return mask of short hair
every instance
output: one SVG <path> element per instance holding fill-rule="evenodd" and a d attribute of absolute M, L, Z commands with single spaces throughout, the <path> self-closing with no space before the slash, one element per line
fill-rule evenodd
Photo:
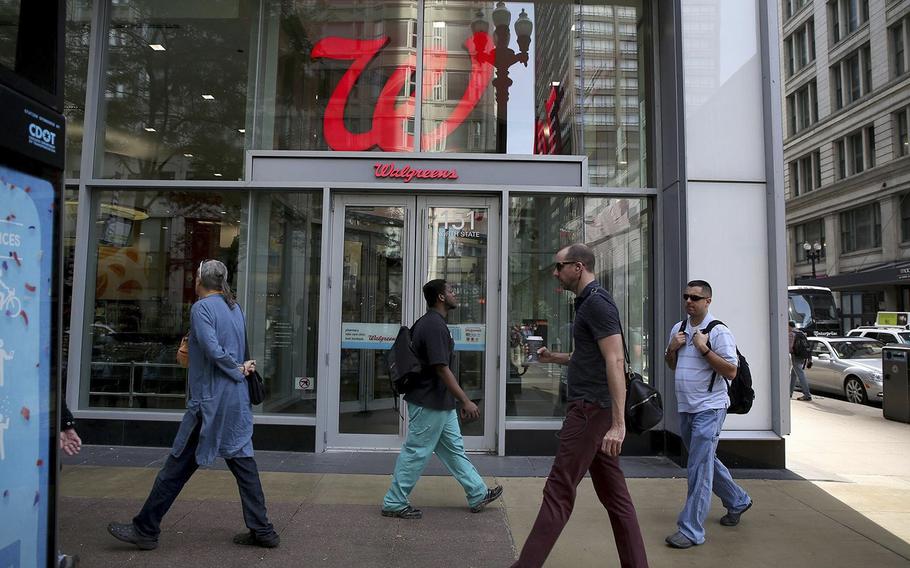
<path fill-rule="evenodd" d="M 433 307 L 437 304 L 439 295 L 444 295 L 445 293 L 447 283 L 445 279 L 434 279 L 425 284 L 422 289 L 428 307 Z"/>
<path fill-rule="evenodd" d="M 575 243 L 564 248 L 568 260 L 579 261 L 583 263 L 589 272 L 593 272 L 595 267 L 595 257 L 592 249 L 585 244 L 581 243 Z"/>
<path fill-rule="evenodd" d="M 703 280 L 692 280 L 687 283 L 687 287 L 700 287 L 707 296 L 708 297 L 712 297 L 713 293 L 712 289 L 709 283 Z"/>

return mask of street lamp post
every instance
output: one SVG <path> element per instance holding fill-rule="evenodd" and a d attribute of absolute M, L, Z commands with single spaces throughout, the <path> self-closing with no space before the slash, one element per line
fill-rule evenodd
<path fill-rule="evenodd" d="M 808 242 L 804 242 L 802 246 L 806 253 L 806 257 L 811 261 L 812 271 L 812 278 L 816 279 L 816 262 L 820 259 L 821 255 L 822 245 L 817 241 L 812 244 Z"/>
<path fill-rule="evenodd" d="M 516 63 L 522 63 L 526 68 L 529 60 L 529 49 L 533 24 L 523 8 L 514 26 L 520 53 L 516 53 L 509 47 L 511 14 L 503 1 L 499 1 L 492 13 L 494 27 L 494 41 L 495 47 L 491 63 L 496 71 L 496 78 L 492 81 L 495 90 L 497 109 L 497 153 L 507 153 L 507 106 L 509 95 L 508 91 L 513 82 L 509 77 L 509 68 Z M 489 25 L 484 18 L 482 11 L 478 10 L 476 17 L 471 26 L 473 33 L 488 32 Z"/>

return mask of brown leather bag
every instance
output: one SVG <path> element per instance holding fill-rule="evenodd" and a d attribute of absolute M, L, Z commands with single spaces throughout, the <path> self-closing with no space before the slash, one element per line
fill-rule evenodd
<path fill-rule="evenodd" d="M 181 339 L 179 347 L 176 354 L 176 361 L 180 366 L 184 368 L 188 368 L 189 362 L 189 358 L 188 343 L 189 339 L 187 334 Z"/>

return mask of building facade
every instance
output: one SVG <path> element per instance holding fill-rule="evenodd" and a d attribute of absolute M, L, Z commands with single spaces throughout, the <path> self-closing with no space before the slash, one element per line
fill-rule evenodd
<path fill-rule="evenodd" d="M 874 321 L 877 310 L 910 310 L 910 191 L 910 144 L 908 123 L 910 111 L 910 0 L 784 0 L 781 4 L 781 70 L 785 110 L 784 149 L 790 283 L 824 286 L 839 292 L 844 331 Z"/>
<path fill-rule="evenodd" d="M 667 331 L 681 316 L 680 290 L 690 277 L 714 283 L 716 314 L 734 327 L 759 377 L 753 413 L 729 419 L 724 445 L 748 463 L 780 465 L 789 425 L 783 347 L 785 258 L 780 113 L 776 9 L 761 2 L 544 2 L 252 0 L 87 0 L 69 3 L 67 89 L 68 137 L 65 260 L 67 399 L 91 440 L 115 444 L 168 444 L 187 396 L 184 371 L 174 364 L 174 353 L 187 327 L 196 266 L 207 257 L 225 261 L 246 316 L 251 348 L 266 382 L 267 399 L 255 409 L 257 448 L 310 451 L 398 448 L 407 427 L 393 400 L 383 357 L 400 325 L 412 323 L 425 309 L 419 286 L 439 276 L 455 284 L 462 304 L 448 319 L 456 345 L 455 372 L 484 417 L 463 427 L 469 449 L 504 454 L 545 454 L 554 450 L 566 401 L 564 373 L 556 366 L 528 365 L 523 356 L 527 336 L 540 336 L 552 349 L 571 351 L 572 297 L 552 278 L 552 253 L 581 240 L 595 249 L 597 278 L 616 296 L 634 367 L 663 392 L 668 416 L 659 429 L 628 441 L 629 453 L 680 453 L 672 377 L 661 362 Z M 729 208 L 748 208 L 748 220 L 729 218 Z M 714 234 L 706 248 L 703 230 Z"/>

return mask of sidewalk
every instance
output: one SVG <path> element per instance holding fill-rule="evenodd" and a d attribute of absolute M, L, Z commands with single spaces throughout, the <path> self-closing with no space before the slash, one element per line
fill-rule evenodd
<path fill-rule="evenodd" d="M 504 498 L 479 514 L 468 513 L 460 486 L 435 461 L 412 495 L 412 502 L 426 512 L 422 521 L 404 521 L 380 517 L 378 507 L 389 481 L 388 473 L 368 473 L 379 469 L 390 472 L 395 454 L 297 454 L 258 452 L 270 514 L 282 538 L 282 546 L 273 550 L 238 547 L 230 542 L 232 535 L 243 530 L 238 494 L 231 474 L 221 468 L 198 471 L 165 520 L 159 549 L 145 553 L 112 539 L 105 530 L 109 520 L 129 520 L 145 499 L 166 449 L 88 447 L 80 458 L 68 460 L 61 479 L 60 532 L 63 550 L 81 555 L 81 567 L 208 566 L 230 567 L 337 566 L 466 567 L 509 566 L 528 533 L 539 508 L 548 459 L 477 456 L 475 461 L 489 482 L 505 486 Z M 716 523 L 723 512 L 717 500 L 708 521 L 708 543 L 683 552 L 666 548 L 662 539 L 675 530 L 675 519 L 685 494 L 684 471 L 660 458 L 624 460 L 652 567 L 699 567 L 874 566 L 883 568 L 910 566 L 910 544 L 893 535 L 825 490 L 824 483 L 802 480 L 788 471 L 733 471 L 756 502 L 737 528 L 725 528 Z M 597 500 L 588 478 L 580 486 L 575 511 L 547 566 L 618 566 L 608 518 Z M 886 505 L 895 511 L 910 512 L 910 490 L 863 494 L 869 506 Z"/>

